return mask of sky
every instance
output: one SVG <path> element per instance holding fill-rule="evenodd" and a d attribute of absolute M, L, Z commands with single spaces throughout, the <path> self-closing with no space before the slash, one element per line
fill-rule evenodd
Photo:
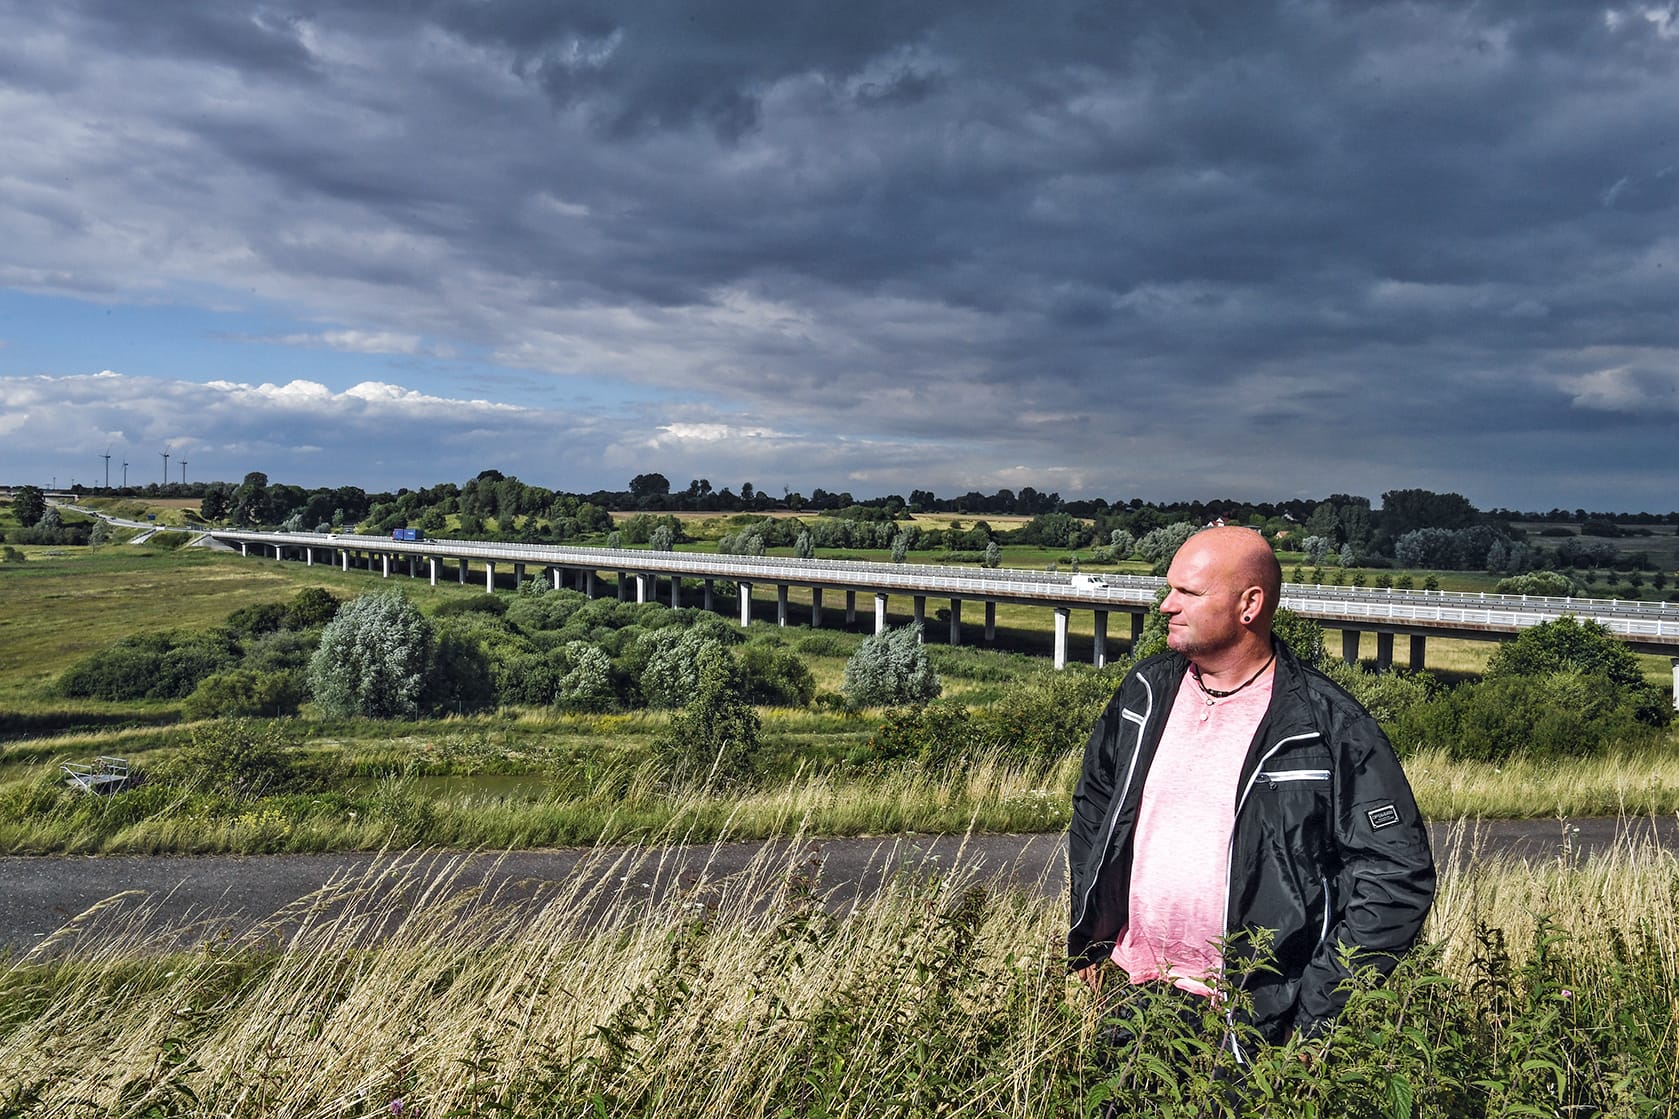
<path fill-rule="evenodd" d="M 1461 493 L 1481 508 L 1673 511 L 1679 499 L 1679 7 L 1612 2 L 1285 2 L 775 0 L 0 0 L 0 481 L 98 485 L 143 482 L 243 478 L 377 491 L 464 481 L 490 467 L 555 490 L 622 489 L 639 472 L 767 491 L 955 494 L 1030 486 L 1072 497 L 1270 500 L 1418 488 Z"/>

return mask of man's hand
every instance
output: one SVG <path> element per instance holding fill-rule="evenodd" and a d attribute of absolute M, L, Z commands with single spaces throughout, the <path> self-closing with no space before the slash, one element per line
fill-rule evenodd
<path fill-rule="evenodd" d="M 1075 973 L 1081 981 L 1087 985 L 1093 993 L 1099 993 L 1101 988 L 1103 963 L 1095 963 L 1079 969 Z"/>

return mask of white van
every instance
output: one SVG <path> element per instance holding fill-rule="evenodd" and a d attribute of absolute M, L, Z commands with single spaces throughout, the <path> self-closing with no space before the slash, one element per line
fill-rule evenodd
<path fill-rule="evenodd" d="M 1070 576 L 1072 587 L 1084 589 L 1107 589 L 1109 585 L 1101 575 L 1085 574 L 1074 574 Z"/>

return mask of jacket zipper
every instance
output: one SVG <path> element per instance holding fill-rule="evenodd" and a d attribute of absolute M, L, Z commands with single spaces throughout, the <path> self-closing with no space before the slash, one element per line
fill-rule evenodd
<path fill-rule="evenodd" d="M 1313 731 L 1292 736 L 1279 740 L 1261 756 L 1239 796 L 1233 817 L 1230 837 L 1227 843 L 1226 885 L 1221 923 L 1227 941 L 1230 933 L 1229 922 L 1230 891 L 1233 878 L 1234 842 L 1241 812 L 1253 787 L 1259 780 L 1265 763 L 1283 748 L 1291 743 L 1321 736 L 1321 732 Z M 1246 1055 L 1234 1037 L 1234 1008 L 1226 1011 L 1226 1021 L 1231 1030 L 1227 1034 L 1232 1053 L 1240 1064 L 1246 1064 Z M 1302 773 L 1322 773 L 1327 777 L 1327 771 L 1284 771 L 1292 779 L 1304 779 L 1292 775 Z M 1277 775 L 1268 775 L 1271 780 Z"/>
<path fill-rule="evenodd" d="M 1145 712 L 1139 717 L 1126 708 L 1121 709 L 1121 720 L 1133 722 L 1137 727 L 1136 744 L 1132 752 L 1125 779 L 1118 796 L 1113 799 L 1107 827 L 1101 843 L 1097 849 L 1098 856 L 1097 863 L 1098 869 L 1105 860 L 1123 803 L 1131 785 L 1154 706 L 1154 695 L 1152 686 L 1145 675 L 1140 674 L 1136 677 L 1143 685 L 1147 694 L 1147 704 Z M 1082 897 L 1080 911 L 1072 924 L 1075 928 L 1082 923 L 1088 913 L 1090 897 L 1099 874 L 1092 874 Z"/>
<path fill-rule="evenodd" d="M 1304 769 L 1300 770 L 1258 771 L 1254 776 L 1256 783 L 1271 785 L 1309 781 L 1328 781 L 1331 776 L 1331 771 L 1326 769 Z"/>

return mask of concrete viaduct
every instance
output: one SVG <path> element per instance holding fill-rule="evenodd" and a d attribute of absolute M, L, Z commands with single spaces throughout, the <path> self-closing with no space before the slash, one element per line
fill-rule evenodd
<path fill-rule="evenodd" d="M 595 598 L 599 572 L 613 571 L 619 599 L 657 602 L 663 589 L 672 607 L 683 605 L 684 582 L 700 582 L 700 605 L 711 610 L 717 580 L 737 584 L 741 625 L 750 623 L 754 586 L 775 587 L 778 625 L 789 624 L 789 587 L 807 587 L 811 596 L 811 626 L 821 627 L 828 594 L 844 594 L 846 623 L 856 622 L 858 595 L 872 596 L 876 632 L 885 629 L 889 596 L 911 596 L 914 621 L 924 625 L 928 598 L 949 600 L 949 643 L 962 643 L 964 602 L 983 603 L 985 640 L 994 639 L 998 603 L 1043 607 L 1053 611 L 1055 667 L 1068 663 L 1069 620 L 1074 609 L 1093 612 L 1092 664 L 1105 665 L 1110 614 L 1128 614 L 1130 640 L 1135 641 L 1164 581 L 1158 577 L 1109 575 L 1091 577 L 1024 570 L 745 556 L 455 540 L 404 541 L 349 534 L 275 533 L 217 530 L 209 535 L 243 553 L 375 571 L 469 583 L 473 564 L 480 567 L 486 592 L 494 590 L 498 573 L 511 573 L 515 586 L 536 570 L 556 588 L 570 585 Z M 1610 600 L 1384 590 L 1285 584 L 1282 605 L 1342 633 L 1342 657 L 1357 661 L 1363 632 L 1376 634 L 1376 661 L 1382 668 L 1392 665 L 1395 636 L 1408 637 L 1408 665 L 1421 669 L 1428 635 L 1494 641 L 1511 640 L 1524 629 L 1566 615 L 1598 621 L 1636 651 L 1670 656 L 1679 686 L 1679 605 Z"/>

